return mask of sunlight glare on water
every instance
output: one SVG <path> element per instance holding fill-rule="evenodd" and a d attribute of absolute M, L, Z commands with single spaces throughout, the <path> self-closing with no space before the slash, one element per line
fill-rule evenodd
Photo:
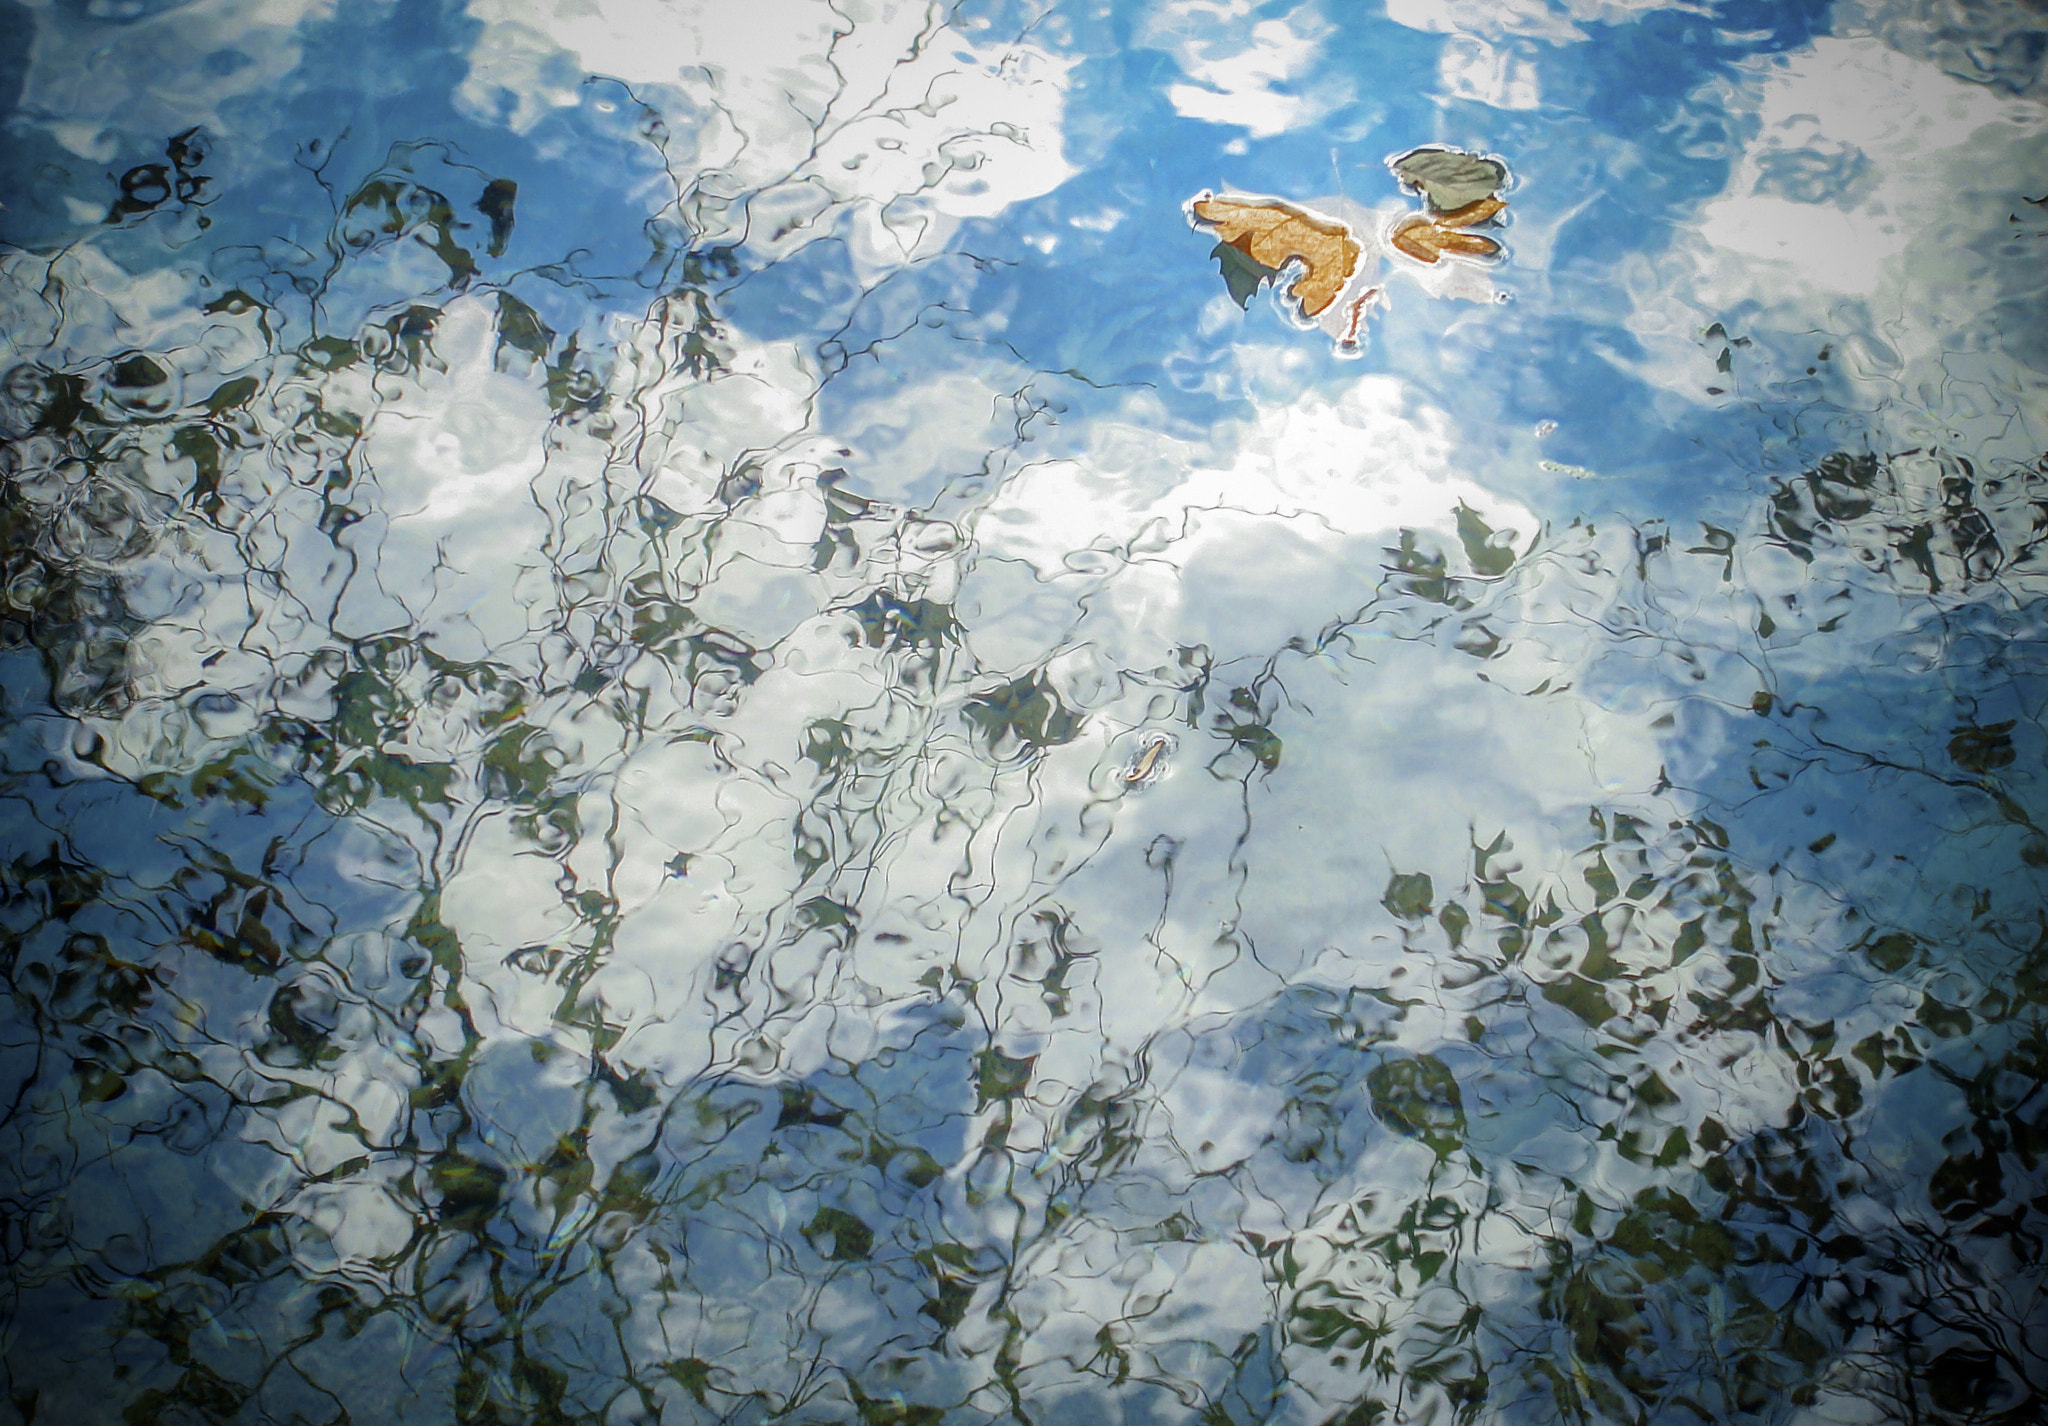
<path fill-rule="evenodd" d="M 2035 1423 L 2048 1408 L 2048 736 L 2048 32 L 2037 4 L 1916 0 L 1145 0 L 597 0 L 545 8 L 501 0 L 0 0 L 0 979 L 1 1423 L 1054 1423 Z"/>

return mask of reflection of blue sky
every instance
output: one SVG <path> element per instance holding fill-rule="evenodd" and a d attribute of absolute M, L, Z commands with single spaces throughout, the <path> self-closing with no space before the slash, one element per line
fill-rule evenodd
<path fill-rule="evenodd" d="M 705 1113 L 664 1122 L 651 1157 L 697 1268 L 690 1294 L 627 1307 L 629 1354 L 691 1348 L 772 1376 L 800 1344 L 860 1362 L 922 1322 L 921 1244 L 965 1243 L 984 1309 L 1004 1251 L 1036 1234 L 1006 1284 L 1036 1326 L 1024 1375 L 1066 1390 L 1110 1321 L 1160 1374 L 1246 1394 L 1272 1365 L 1266 1277 L 1235 1239 L 1163 1229 L 1174 1212 L 1321 1245 L 1424 1341 L 1443 1303 L 1337 1241 L 1345 1196 L 1441 1197 L 1476 1224 L 1497 1192 L 1534 1223 L 1586 1186 L 1610 1218 L 1658 1177 L 1614 1137 L 1717 1120 L 1738 1139 L 1775 1133 L 1801 1095 L 1784 1048 L 1747 1029 L 1639 1015 L 1623 1048 L 1544 991 L 1590 943 L 1589 808 L 1651 825 L 1657 887 L 1684 882 L 1695 814 L 1733 834 L 1728 875 L 1754 891 L 1779 1008 L 1857 1035 L 1894 1032 L 1963 956 L 1934 956 L 1875 988 L 1847 949 L 1874 927 L 1935 937 L 2029 916 L 2028 833 L 1951 764 L 1956 728 L 2016 719 L 2022 767 L 2039 764 L 2030 568 L 1924 589 L 1864 526 L 1803 562 L 1764 523 L 1771 488 L 1829 450 L 1941 445 L 1994 468 L 2041 451 L 2042 115 L 2023 75 L 1978 74 L 1879 5 L 1396 0 L 1370 14 L 1337 5 L 970 6 L 943 28 L 923 5 L 680 6 L 222 4 L 7 7 L 34 27 L 1 155 L 8 352 L 85 365 L 126 346 L 164 352 L 191 389 L 258 365 L 252 322 L 195 311 L 229 282 L 275 299 L 291 345 L 434 295 L 440 370 L 326 383 L 371 414 L 360 520 L 330 541 L 286 478 L 252 531 L 166 542 L 135 562 L 142 698 L 88 719 L 114 772 L 191 774 L 250 726 L 198 715 L 324 698 L 292 686 L 382 633 L 525 680 L 559 787 L 586 830 L 552 847 L 472 786 L 460 829 L 418 848 L 291 802 L 176 834 L 246 864 L 276 835 L 303 849 L 291 875 L 350 937 L 345 980 L 396 1001 L 406 886 L 435 880 L 435 915 L 461 943 L 465 1008 L 405 1032 L 443 1056 L 477 1037 L 461 1110 L 513 1188 L 523 1264 L 544 1272 L 593 1220 L 555 1211 L 534 1165 L 585 1130 L 601 1176 L 621 1171 L 649 1124 L 598 1090 L 602 1057 L 536 964 L 588 930 L 569 888 L 612 898 L 617 920 L 581 994 L 612 1018 L 611 1056 Z M 1266 298 L 1234 308 L 1181 204 L 1203 187 L 1392 206 L 1387 157 L 1427 141 L 1501 154 L 1514 170 L 1499 306 L 1435 297 L 1401 277 L 1355 361 Z M 337 1066 L 306 1077 L 350 1111 L 276 1108 L 221 1129 L 214 1176 L 294 1219 L 305 1261 L 360 1274 L 409 1234 L 401 1174 L 293 1188 L 259 1143 L 317 1176 L 371 1143 L 395 1163 L 409 1061 L 338 1008 L 350 993 L 310 973 L 291 991 L 336 1019 Z M 1428 872 L 1446 903 L 1503 832 L 1523 884 L 1562 906 L 1550 964 L 1464 963 L 1383 904 L 1392 875 Z M 579 340 L 639 422 L 631 442 L 556 419 L 535 370 L 496 346 L 500 287 Z M 409 236 L 342 258 L 335 205 L 376 173 L 448 196 L 481 267 L 457 296 L 445 260 Z M 603 593 L 649 573 L 674 580 L 726 668 L 692 683 L 604 642 Z M 195 124 L 213 137 L 206 201 L 106 228 L 116 178 Z M 1428 1055 L 1461 1090 L 1472 1152 L 1455 1160 L 1371 1095 L 1375 1069 Z M 1033 757 L 996 755 L 967 710 L 1040 677 L 1080 720 Z M 1534 1320 L 1538 1235 L 1433 1229 L 1472 1259 L 1501 1321 Z M 483 776 L 479 709 L 420 673 L 407 754 Z M 1889 1088 L 1869 1120 L 1915 1173 L 1935 1149 L 1910 1126 L 1963 1112 L 1923 1079 Z M 856 619 L 880 589 L 959 619 L 959 651 L 895 647 Z M 1012 963 L 1037 916 L 1075 926 L 1071 1018 Z M 934 1168 L 811 1169 L 874 1149 L 837 1124 L 775 1125 L 777 1097 L 802 1091 Z M 690 281 L 718 317 L 725 371 L 693 374 L 663 345 Z M 1628 963 L 1670 1000 L 1724 993 L 1742 956 L 1718 941 L 1685 968 Z M 143 883 L 156 819 L 79 833 L 78 855 Z M 275 1002 L 208 967 L 224 1039 L 269 1035 Z M 1900 460 L 1894 546 L 1947 501 L 1935 462 Z M 999 1110 L 974 1090 L 984 1049 L 1032 1061 L 1031 1093 Z M 889 1239 L 869 1263 L 826 1248 L 819 1208 L 852 1214 Z M 519 184 L 511 243 L 484 258 L 486 182 Z M 842 774 L 805 750 L 831 721 L 869 760 Z M 1081 1169 L 1118 1113 L 1140 1143 L 1092 1180 Z M 988 1386 L 955 1360 L 917 1388 L 958 1399 Z M 1637 909 L 1668 943 L 1697 889 Z M 1154 783 L 1128 776 L 1148 737 L 1172 729 Z M 1648 1129 L 1634 1096 L 1653 1070 L 1672 1098 Z M 1235 1364 L 1191 1345 L 1267 1334 Z M 664 1270 L 637 1248 L 617 1268 L 646 1289 Z M 302 608 L 242 577 L 268 559 Z M 1295 1111 L 1279 1088 L 1342 1061 Z M 1999 785 L 2038 819 L 2038 790 L 2017 771 Z M 802 837 L 828 847 L 822 878 L 791 859 Z M 681 255 L 716 243 L 733 253 L 689 276 Z M 50 793 L 47 820 L 102 817 Z M 818 534 L 836 508 L 851 560 Z M 1417 566 L 1387 583 L 1405 529 Z M 1323 1133 L 1333 1161 L 1289 1156 Z"/>

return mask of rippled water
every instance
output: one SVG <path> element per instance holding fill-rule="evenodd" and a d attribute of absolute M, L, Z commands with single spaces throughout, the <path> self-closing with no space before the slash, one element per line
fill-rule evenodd
<path fill-rule="evenodd" d="M 2048 18 L 2032 0 L 1012 3 L 45 0 L 0 4 L 0 521 L 3 1422 L 1063 1423 L 2038 1422 L 2048 1410 L 2048 737 Z M 1310 327 L 1187 214 L 1201 192 L 1272 196 L 1350 221 L 1385 278 L 1348 346 Z M 1375 236 L 1418 206 L 1388 162 L 1429 144 L 1498 158 L 1503 256 L 1427 266 Z"/>

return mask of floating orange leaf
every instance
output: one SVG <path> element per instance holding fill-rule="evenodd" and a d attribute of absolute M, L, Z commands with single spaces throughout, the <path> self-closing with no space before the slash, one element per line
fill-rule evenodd
<path fill-rule="evenodd" d="M 1398 250 L 1425 263 L 1435 264 L 1445 251 L 1480 257 L 1493 257 L 1501 252 L 1500 244 L 1479 234 L 1464 232 L 1418 215 L 1404 220 L 1392 231 L 1391 242 Z"/>
<path fill-rule="evenodd" d="M 1278 200 L 1250 200 L 1204 196 L 1191 205 L 1196 219 L 1217 231 L 1221 240 L 1262 265 L 1276 269 L 1297 258 L 1305 269 L 1288 290 L 1307 317 L 1317 317 L 1334 302 L 1357 267 L 1363 250 L 1347 226 Z"/>
<path fill-rule="evenodd" d="M 1434 213 L 1430 219 L 1440 227 L 1451 228 L 1470 227 L 1490 219 L 1506 209 L 1506 202 L 1496 197 L 1486 197 L 1447 212 Z"/>

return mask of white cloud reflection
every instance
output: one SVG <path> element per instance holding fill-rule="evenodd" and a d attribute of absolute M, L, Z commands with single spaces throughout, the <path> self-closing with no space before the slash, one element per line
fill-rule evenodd
<path fill-rule="evenodd" d="M 553 110 L 577 104 L 586 74 L 624 80 L 642 100 L 671 113 L 663 141 L 670 171 L 691 174 L 679 211 L 696 241 L 745 243 L 758 260 L 771 260 L 847 223 L 864 267 L 872 271 L 941 248 L 962 219 L 986 217 L 1057 187 L 1073 172 L 1062 157 L 1062 105 L 1069 62 L 1026 39 L 967 33 L 944 23 L 939 7 L 926 3 L 883 3 L 843 9 L 814 0 L 764 0 L 760 4 L 699 6 L 628 0 L 541 11 L 505 0 L 471 0 L 470 13 L 483 22 L 457 102 L 466 114 L 525 133 Z"/>
<path fill-rule="evenodd" d="M 1385 0 L 1388 19 L 1417 30 L 1487 37 L 1518 36 L 1558 43 L 1586 40 L 1585 23 L 1610 25 L 1628 22 L 1654 11 L 1672 9 L 1710 14 L 1709 7 L 1694 0 Z"/>
<path fill-rule="evenodd" d="M 1698 335 L 1713 322 L 1756 341 L 1771 363 L 1750 378 L 1796 388 L 1807 365 L 1816 367 L 1813 386 L 1849 408 L 1873 412 L 1901 445 L 1967 440 L 1978 451 L 2024 457 L 2048 444 L 2039 329 L 2025 314 L 2041 300 L 2041 258 L 2016 221 L 2026 199 L 2048 189 L 2048 117 L 2038 105 L 1966 82 L 1871 39 L 1822 38 L 1805 51 L 1758 61 L 1727 100 L 1735 126 L 1749 136 L 1720 195 L 1704 203 L 1666 251 L 1627 258 L 1624 269 L 1633 303 L 1628 322 L 1649 350 L 1652 379 L 1696 401 L 1711 400 L 1714 351 Z"/>
<path fill-rule="evenodd" d="M 1172 53 L 1189 82 L 1169 85 L 1165 95 L 1182 117 L 1245 129 L 1252 138 L 1271 137 L 1315 120 L 1332 105 L 1335 96 L 1303 84 L 1331 27 L 1307 5 L 1282 18 L 1254 19 L 1251 0 L 1181 0 L 1159 6 L 1146 15 L 1138 31 L 1142 43 Z"/>

